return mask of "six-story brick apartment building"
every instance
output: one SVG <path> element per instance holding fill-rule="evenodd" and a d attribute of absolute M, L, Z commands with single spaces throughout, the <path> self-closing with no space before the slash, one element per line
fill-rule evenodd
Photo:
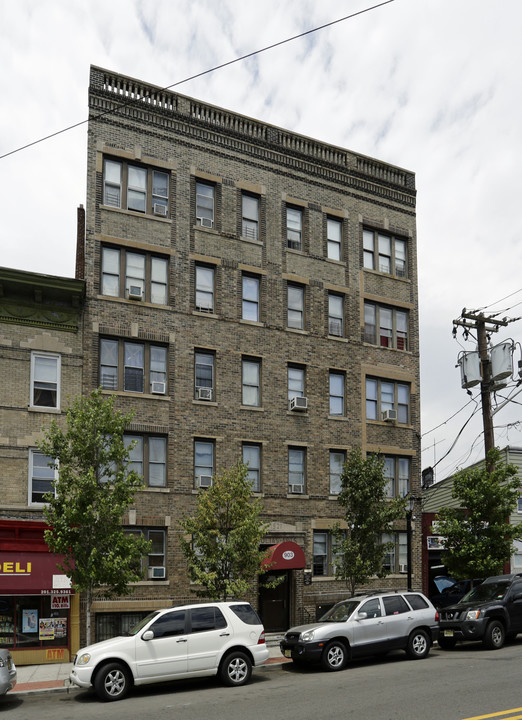
<path fill-rule="evenodd" d="M 336 497 L 343 460 L 353 447 L 385 454 L 390 493 L 419 493 L 419 363 L 414 174 L 397 168 L 94 66 L 90 75 L 87 198 L 83 274 L 87 284 L 84 331 L 84 392 L 100 385 L 105 393 L 117 396 L 119 407 L 136 413 L 127 436 L 137 442 L 131 457 L 146 484 L 124 521 L 131 531 L 144 533 L 153 543 L 144 564 L 145 578 L 126 599 L 95 602 L 97 640 L 113 633 L 151 609 L 194 599 L 179 546 L 179 515 L 194 508 L 196 494 L 210 484 L 215 473 L 243 458 L 248 464 L 254 494 L 262 498 L 265 519 L 270 525 L 264 544 L 274 547 L 272 572 L 284 573 L 285 581 L 274 591 L 261 590 L 252 600 L 259 609 L 268 630 L 278 630 L 316 614 L 317 609 L 346 595 L 346 587 L 335 581 L 330 530 L 340 515 Z M 406 585 L 406 522 L 398 524 L 387 585 Z M 413 584 L 420 588 L 420 531 L 413 531 Z"/>

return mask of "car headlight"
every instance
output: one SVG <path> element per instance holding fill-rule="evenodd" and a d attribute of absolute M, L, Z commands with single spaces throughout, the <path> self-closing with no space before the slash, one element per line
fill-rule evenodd
<path fill-rule="evenodd" d="M 0 668 L 7 667 L 8 663 L 8 658 L 5 658 L 5 661 L 4 658 L 0 657 Z"/>
<path fill-rule="evenodd" d="M 478 620 L 481 615 L 481 610 L 468 610 L 466 614 L 466 620 Z"/>
<path fill-rule="evenodd" d="M 314 632 L 312 629 L 301 634 L 301 640 L 304 642 L 310 642 L 313 640 L 314 636 Z"/>
<path fill-rule="evenodd" d="M 76 665 L 84 665 L 88 664 L 92 656 L 88 653 L 82 653 L 84 654 L 78 656 L 76 661 Z"/>

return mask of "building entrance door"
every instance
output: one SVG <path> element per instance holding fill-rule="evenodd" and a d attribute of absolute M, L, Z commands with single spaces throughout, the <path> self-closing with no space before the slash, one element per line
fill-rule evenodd
<path fill-rule="evenodd" d="M 259 577 L 260 585 L 276 578 L 282 578 L 281 582 L 274 588 L 259 587 L 259 612 L 266 632 L 279 632 L 286 631 L 289 626 L 290 592 L 290 570 L 283 571 L 280 570 L 276 571 L 270 571 Z"/>

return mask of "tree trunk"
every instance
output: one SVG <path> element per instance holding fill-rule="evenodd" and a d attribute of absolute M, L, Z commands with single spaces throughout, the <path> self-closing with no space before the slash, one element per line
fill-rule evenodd
<path fill-rule="evenodd" d="M 91 643 L 91 589 L 86 590 L 86 645 L 90 645 Z"/>

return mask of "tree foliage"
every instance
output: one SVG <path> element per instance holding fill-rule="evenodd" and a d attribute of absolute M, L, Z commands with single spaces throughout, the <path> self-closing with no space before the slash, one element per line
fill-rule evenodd
<path fill-rule="evenodd" d="M 355 449 L 349 454 L 341 476 L 341 491 L 338 497 L 338 501 L 344 512 L 344 526 L 337 526 L 334 532 L 336 543 L 335 553 L 336 571 L 336 578 L 346 581 L 353 596 L 357 585 L 366 583 L 372 576 L 383 577 L 389 572 L 383 567 L 384 558 L 394 543 L 382 543 L 381 534 L 392 532 L 394 521 L 405 517 L 405 498 L 387 499 L 386 494 L 387 480 L 384 473 L 384 460 L 374 453 L 363 458 L 360 449 Z"/>
<path fill-rule="evenodd" d="M 462 470 L 455 474 L 452 497 L 460 502 L 460 508 L 442 507 L 437 514 L 437 533 L 445 538 L 444 545 L 443 560 L 450 574 L 458 578 L 475 578 L 503 573 L 503 565 L 514 551 L 513 540 L 521 538 L 522 526 L 515 526 L 507 523 L 510 514 L 516 506 L 520 485 L 516 467 L 502 462 L 500 451 L 496 448 L 488 453 L 487 464 Z"/>
<path fill-rule="evenodd" d="M 46 497 L 47 505 L 44 512 L 49 528 L 45 532 L 45 540 L 51 551 L 65 555 L 61 568 L 70 579 L 75 589 L 86 593 L 88 610 L 87 625 L 87 642 L 90 642 L 90 606 L 93 592 L 102 587 L 104 596 L 120 595 L 128 592 L 128 584 L 142 579 L 141 558 L 148 550 L 149 544 L 141 536 L 125 533 L 121 521 L 136 492 L 142 485 L 142 478 L 133 470 L 129 470 L 129 448 L 124 445 L 123 434 L 133 415 L 114 411 L 114 398 L 104 399 L 99 389 L 87 397 L 77 397 L 67 411 L 65 429 L 61 429 L 54 420 L 37 446 L 43 453 L 55 459 L 58 477 L 54 484 L 55 494 L 49 493 Z"/>
<path fill-rule="evenodd" d="M 184 515 L 180 523 L 185 536 L 181 539 L 182 550 L 187 560 L 190 579 L 199 586 L 194 591 L 198 596 L 216 600 L 244 597 L 255 584 L 257 576 L 265 570 L 261 564 L 267 553 L 258 549 L 268 526 L 260 520 L 262 508 L 261 501 L 252 497 L 252 487 L 247 475 L 247 467 L 239 461 L 235 466 L 215 477 L 211 487 L 198 493 L 195 513 L 191 516 Z"/>

